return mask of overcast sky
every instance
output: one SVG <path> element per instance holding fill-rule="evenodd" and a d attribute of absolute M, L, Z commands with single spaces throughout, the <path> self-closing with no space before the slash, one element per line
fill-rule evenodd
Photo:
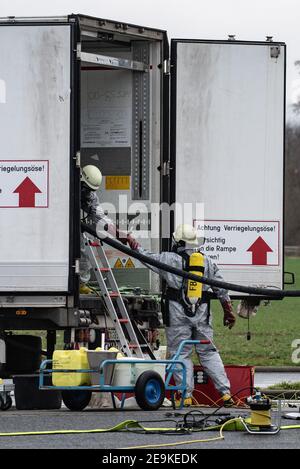
<path fill-rule="evenodd" d="M 252 40 L 264 40 L 266 35 L 271 35 L 276 40 L 286 42 L 288 48 L 287 103 L 295 101 L 300 95 L 300 77 L 294 66 L 295 60 L 300 59 L 300 0 L 147 0 L 110 0 L 106 1 L 96 0 L 0 0 L 0 16 L 48 16 L 79 13 L 167 30 L 169 38 L 204 38 L 222 39 L 227 38 L 228 34 L 235 34 L 237 39 Z"/>

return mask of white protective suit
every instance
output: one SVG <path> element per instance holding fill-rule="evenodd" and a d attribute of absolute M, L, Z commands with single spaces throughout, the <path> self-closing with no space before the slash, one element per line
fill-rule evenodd
<path fill-rule="evenodd" d="M 100 204 L 99 199 L 95 191 L 91 190 L 82 183 L 81 192 L 81 208 L 83 212 L 83 219 L 88 222 L 91 222 L 96 225 L 101 221 L 103 225 L 102 229 L 106 231 L 109 226 L 112 226 L 112 220 L 105 215 L 103 210 Z M 90 280 L 92 267 L 89 260 L 88 256 L 85 251 L 85 247 L 82 235 L 81 238 L 81 248 L 80 271 L 80 279 L 81 283 L 88 283 Z"/>
<path fill-rule="evenodd" d="M 169 305 L 169 325 L 166 329 L 166 335 L 169 356 L 173 356 L 176 352 L 180 343 L 184 340 L 194 340 L 209 339 L 212 343 L 209 345 L 200 344 L 195 347 L 201 364 L 205 372 L 209 375 L 218 391 L 221 395 L 230 394 L 230 384 L 225 371 L 223 363 L 217 349 L 213 343 L 213 338 L 212 317 L 208 307 L 207 303 L 203 303 L 198 306 L 194 317 L 188 317 L 185 312 L 183 307 L 179 302 L 170 300 Z M 137 251 L 150 257 L 155 260 L 159 261 L 181 270 L 185 270 L 185 262 L 182 256 L 174 252 L 152 253 L 140 247 Z M 194 388 L 194 381 L 193 364 L 190 358 L 193 349 L 193 345 L 186 345 L 179 359 L 185 363 L 187 368 L 187 397 L 191 396 Z M 183 279 L 175 275 L 159 269 L 149 266 L 152 270 L 160 275 L 166 282 L 169 287 L 180 290 L 183 285 Z M 218 268 L 206 255 L 205 257 L 204 276 L 210 279 L 223 280 Z M 211 288 L 221 302 L 230 300 L 227 290 L 213 287 Z M 177 385 L 181 382 L 181 372 L 175 372 L 174 374 Z M 203 284 L 203 292 L 210 290 L 210 286 Z M 189 254 L 193 252 L 192 248 L 184 250 Z"/>

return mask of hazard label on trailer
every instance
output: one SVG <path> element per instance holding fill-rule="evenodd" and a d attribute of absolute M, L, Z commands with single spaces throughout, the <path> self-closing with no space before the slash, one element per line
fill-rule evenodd
<path fill-rule="evenodd" d="M 49 160 L 8 160 L 10 161 L 0 160 L 0 208 L 47 208 L 49 205 Z"/>
<path fill-rule="evenodd" d="M 279 247 L 280 235 L 280 225 L 279 221 L 245 221 L 207 220 L 203 221 L 195 220 L 194 224 L 198 232 L 200 232 L 204 235 L 205 241 L 201 249 L 204 253 L 220 265 L 278 266 L 280 257 Z"/>
<path fill-rule="evenodd" d="M 121 259 L 119 257 L 114 264 L 113 268 L 118 269 L 122 268 L 124 267 Z"/>
<path fill-rule="evenodd" d="M 129 190 L 130 188 L 130 176 L 106 176 L 105 181 L 105 189 L 108 190 Z"/>
<path fill-rule="evenodd" d="M 125 264 L 125 268 L 129 269 L 130 268 L 135 268 L 135 266 L 131 258 L 128 258 Z"/>

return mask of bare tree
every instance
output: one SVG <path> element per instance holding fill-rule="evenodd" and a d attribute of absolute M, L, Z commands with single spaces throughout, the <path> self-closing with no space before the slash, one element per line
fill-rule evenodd
<path fill-rule="evenodd" d="M 299 119 L 294 118 L 288 121 L 286 128 L 286 152 L 285 175 L 285 245 L 291 245 L 300 246 L 300 128 Z M 292 104 L 292 110 L 295 117 L 300 115 L 300 99 L 297 102 Z M 295 61 L 295 66 L 300 75 L 300 60 Z"/>
<path fill-rule="evenodd" d="M 300 101 L 299 101 L 295 103 L 293 103 L 292 107 L 293 105 L 293 110 L 295 114 L 300 114 Z M 296 60 L 294 64 L 297 69 L 300 75 L 300 60 Z"/>
<path fill-rule="evenodd" d="M 300 126 L 293 123 L 288 123 L 286 130 L 286 156 L 285 179 L 285 244 L 288 245 L 300 246 Z M 297 112 L 300 112 L 300 103 L 296 103 L 298 104 Z"/>

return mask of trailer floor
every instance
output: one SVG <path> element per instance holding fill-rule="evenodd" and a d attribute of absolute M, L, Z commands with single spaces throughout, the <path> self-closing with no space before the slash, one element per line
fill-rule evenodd
<path fill-rule="evenodd" d="M 121 411 L 88 409 L 81 412 L 72 412 L 66 409 L 55 411 L 20 411 L 13 408 L 8 411 L 0 413 L 1 432 L 20 432 L 71 429 L 92 429 L 110 427 L 125 420 L 160 420 L 160 423 L 146 423 L 148 427 L 168 426 L 172 424 L 164 422 L 165 414 L 168 409 L 164 409 L 154 412 L 145 412 L 137 410 L 125 410 Z M 134 446 L 164 444 L 217 437 L 219 432 L 198 432 L 191 435 L 155 435 L 135 434 L 127 432 L 109 433 L 30 436 L 0 437 L 0 449 L 8 448 L 49 449 L 55 448 L 84 449 L 122 449 Z M 300 448 L 300 428 L 292 430 L 283 430 L 276 436 L 250 435 L 245 433 L 224 431 L 225 440 L 203 443 L 183 444 L 176 446 L 164 447 L 175 453 L 177 449 L 228 448 Z M 300 424 L 299 420 L 292 420 L 282 419 L 282 425 L 291 425 Z M 231 409 L 230 413 L 237 415 L 245 415 L 245 410 Z M 205 412 L 211 413 L 212 409 L 205 409 Z"/>

